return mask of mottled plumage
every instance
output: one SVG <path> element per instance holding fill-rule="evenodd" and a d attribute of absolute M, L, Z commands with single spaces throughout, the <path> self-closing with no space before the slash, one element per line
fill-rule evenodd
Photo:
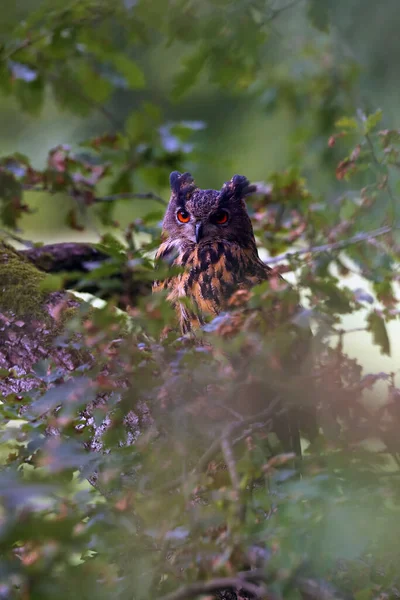
<path fill-rule="evenodd" d="M 176 306 L 182 332 L 186 333 L 193 328 L 203 324 L 205 315 L 216 315 L 225 309 L 232 294 L 239 289 L 248 289 L 268 278 L 270 270 L 260 259 L 258 255 L 251 222 L 245 206 L 245 195 L 255 190 L 245 177 L 236 175 L 224 185 L 221 191 L 199 189 L 194 184 L 189 173 L 182 174 L 175 172 L 171 174 L 171 197 L 163 223 L 163 228 L 165 239 L 157 253 L 157 258 L 166 260 L 172 264 L 184 266 L 184 272 L 161 283 L 155 282 L 154 290 L 169 289 L 168 299 Z M 190 309 L 178 300 L 185 297 L 191 300 L 194 309 Z M 178 216 L 183 213 L 188 220 L 180 223 Z"/>

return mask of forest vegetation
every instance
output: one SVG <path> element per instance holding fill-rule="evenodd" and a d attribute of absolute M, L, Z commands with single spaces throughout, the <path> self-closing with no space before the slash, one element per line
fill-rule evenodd
<path fill-rule="evenodd" d="M 28 600 L 181 600 L 193 598 L 296 600 L 393 600 L 400 595 L 398 515 L 400 506 L 399 262 L 400 246 L 400 125 L 398 67 L 400 50 L 398 1 L 346 0 L 22 0 L 13 4 L 2 0 L 0 28 L 0 598 Z M 261 258 L 274 270 L 270 280 L 232 297 L 230 311 L 208 322 L 196 335 L 182 335 L 165 293 L 151 294 L 152 281 L 176 274 L 176 267 L 153 259 L 161 239 L 161 222 L 170 196 L 169 175 L 174 171 L 191 172 L 200 188 L 219 189 L 236 174 L 245 175 L 257 188 L 246 200 Z M 318 435 L 302 438 L 302 457 L 287 451 L 274 431 L 275 416 L 303 404 L 317 415 Z M 294 334 L 308 334 L 311 327 L 312 339 L 296 369 L 281 369 Z"/>

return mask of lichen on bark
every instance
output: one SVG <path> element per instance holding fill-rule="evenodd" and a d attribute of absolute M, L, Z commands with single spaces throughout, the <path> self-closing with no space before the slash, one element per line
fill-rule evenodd
<path fill-rule="evenodd" d="M 78 308 L 80 302 L 71 295 L 64 292 L 46 292 L 42 285 L 46 275 L 40 271 L 14 248 L 0 240 L 0 368 L 9 372 L 0 376 L 0 393 L 4 398 L 9 394 L 20 394 L 28 391 L 36 385 L 33 366 L 40 361 L 50 359 L 55 365 L 60 364 L 67 370 L 73 370 L 77 363 L 77 352 L 71 349 L 54 346 L 54 341 L 64 328 L 66 322 Z"/>

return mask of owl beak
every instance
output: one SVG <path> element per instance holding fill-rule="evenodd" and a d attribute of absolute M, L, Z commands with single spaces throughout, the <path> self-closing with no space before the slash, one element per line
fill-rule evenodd
<path fill-rule="evenodd" d="M 203 236 L 203 223 L 199 222 L 195 224 L 195 235 L 196 243 L 200 243 L 199 242 Z"/>

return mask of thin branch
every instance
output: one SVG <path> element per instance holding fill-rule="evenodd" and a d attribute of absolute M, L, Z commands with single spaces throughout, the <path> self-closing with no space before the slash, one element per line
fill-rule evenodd
<path fill-rule="evenodd" d="M 378 171 L 380 172 L 382 168 L 382 165 L 378 159 L 371 139 L 370 135 L 366 133 L 365 138 L 369 147 L 372 158 L 375 165 Z"/>
<path fill-rule="evenodd" d="M 343 596 L 339 594 L 337 590 L 333 588 L 332 584 L 326 582 L 322 580 L 317 581 L 309 578 L 299 577 L 295 577 L 293 582 L 294 584 L 300 592 L 302 597 L 311 600 L 342 600 Z"/>
<path fill-rule="evenodd" d="M 333 243 L 307 248 L 292 252 L 288 252 L 266 260 L 266 262 L 269 266 L 275 264 L 280 263 L 281 261 L 311 253 L 327 252 L 344 248 L 348 246 L 372 239 L 389 233 L 393 230 L 393 226 L 383 226 L 383 227 L 367 232 L 358 233 L 352 237 L 345 240 L 341 240 Z"/>
<path fill-rule="evenodd" d="M 19 243 L 28 248 L 34 248 L 35 246 L 34 242 L 25 239 L 11 232 L 7 231 L 3 229 L 0 229 L 0 236 L 2 237 L 11 239 Z"/>
<path fill-rule="evenodd" d="M 369 133 L 365 133 L 364 136 L 368 145 L 373 162 L 378 175 L 382 173 L 386 166 L 378 159 L 373 142 Z M 390 172 L 388 167 L 386 167 L 386 179 L 385 188 L 387 192 L 388 196 L 390 200 L 393 213 L 393 217 L 395 214 L 396 204 L 396 200 L 389 180 L 390 176 Z M 360 108 L 357 112 L 360 119 L 362 123 L 366 122 L 367 118 L 364 112 Z"/>
<path fill-rule="evenodd" d="M 235 491 L 238 496 L 240 492 L 240 481 L 236 466 L 236 464 L 233 453 L 231 445 L 229 441 L 228 436 L 224 436 L 221 441 L 221 447 L 225 462 L 227 466 L 232 484 Z"/>
<path fill-rule="evenodd" d="M 282 7 L 278 9 L 273 10 L 272 15 L 269 17 L 268 22 L 270 22 L 276 18 L 284 12 L 288 10 L 301 3 L 304 0 L 292 0 L 294 1 L 288 3 Z"/>
<path fill-rule="evenodd" d="M 243 420 L 229 424 L 222 433 L 220 437 L 216 439 L 207 451 L 203 455 L 194 469 L 193 468 L 192 475 L 205 469 L 210 461 L 218 451 L 221 444 L 221 440 L 225 437 L 233 435 L 238 430 L 259 420 L 269 420 L 282 399 L 278 395 L 270 404 L 267 409 L 256 414 L 243 419 Z"/>
<path fill-rule="evenodd" d="M 238 430 L 259 420 L 269 420 L 282 399 L 278 396 L 269 404 L 268 408 L 261 412 L 243 419 L 243 420 L 231 423 L 227 425 L 220 436 L 216 438 L 206 452 L 202 455 L 197 464 L 190 473 L 191 476 L 195 475 L 204 471 L 214 456 L 220 451 L 222 439 L 232 435 Z M 183 477 L 179 477 L 160 487 L 157 491 L 160 492 L 168 492 L 178 487 L 184 483 Z"/>
<path fill-rule="evenodd" d="M 20 42 L 15 46 L 3 54 L 3 61 L 7 61 L 12 59 L 14 55 L 20 51 L 25 49 L 28 47 L 32 46 L 37 43 L 49 36 L 52 32 L 46 31 L 33 38 L 27 38 Z"/>
<path fill-rule="evenodd" d="M 378 172 L 378 173 L 382 173 L 382 164 L 377 157 L 373 143 L 369 134 L 365 134 L 365 137 L 370 150 L 371 155 Z M 396 204 L 396 200 L 392 189 L 390 181 L 389 182 L 390 174 L 388 167 L 387 170 L 385 188 L 389 197 L 391 204 L 393 212 L 395 213 Z"/>
<path fill-rule="evenodd" d="M 334 336 L 332 335 L 337 335 L 339 336 L 347 334 L 355 333 L 360 332 L 367 332 L 368 330 L 364 327 L 357 327 L 352 329 L 340 330 L 332 329 L 329 335 Z"/>
<path fill-rule="evenodd" d="M 148 199 L 153 200 L 165 207 L 167 204 L 164 199 L 157 195 L 151 192 L 142 193 L 128 192 L 126 193 L 119 193 L 111 195 L 101 196 L 95 196 L 93 200 L 95 203 L 110 202 L 121 200 L 138 198 L 136 199 Z M 71 197 L 76 199 L 76 195 L 73 195 L 69 190 L 61 191 L 54 191 L 50 189 L 44 187 L 38 186 L 32 186 L 28 184 L 25 184 L 21 187 L 26 191 L 30 191 L 34 192 L 56 194 L 61 193 L 65 193 Z"/>
<path fill-rule="evenodd" d="M 53 37 L 56 27 L 52 29 L 46 30 L 44 32 L 40 32 L 37 36 L 27 37 L 23 40 L 19 42 L 12 48 L 6 50 L 2 57 L 3 61 L 11 60 L 16 53 L 27 48 L 33 46 L 44 39 L 49 37 Z M 78 26 L 87 24 L 93 27 L 102 20 L 102 15 L 96 15 L 94 18 L 92 14 L 88 17 L 83 17 L 76 20 L 73 24 L 74 26 Z M 28 31 L 27 36 L 31 35 Z M 58 23 L 55 24 L 58 26 Z"/>
<path fill-rule="evenodd" d="M 231 444 L 228 435 L 224 435 L 221 440 L 221 447 L 225 463 L 226 463 L 236 498 L 235 512 L 240 523 L 244 523 L 246 516 L 246 504 L 243 500 L 243 495 L 240 488 L 240 480 Z"/>
<path fill-rule="evenodd" d="M 158 600 L 186 600 L 228 588 L 245 591 L 246 593 L 251 594 L 256 599 L 260 599 L 264 597 L 269 597 L 267 590 L 263 585 L 256 585 L 238 577 L 222 577 L 202 582 L 198 582 L 184 586 L 173 592 L 162 597 Z"/>
<path fill-rule="evenodd" d="M 95 202 L 111 202 L 116 200 L 136 198 L 139 199 L 150 199 L 156 201 L 161 204 L 165 207 L 167 204 L 164 199 L 157 195 L 151 192 L 147 193 L 131 193 L 123 193 L 99 197 L 95 197 Z"/>

